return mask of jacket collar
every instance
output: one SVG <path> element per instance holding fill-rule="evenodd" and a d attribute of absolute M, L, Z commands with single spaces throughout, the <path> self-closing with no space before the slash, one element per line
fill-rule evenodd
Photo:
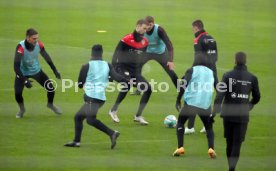
<path fill-rule="evenodd" d="M 201 30 L 195 33 L 195 37 L 198 37 L 201 33 L 205 32 L 204 28 L 203 30 Z"/>
<path fill-rule="evenodd" d="M 233 68 L 236 70 L 242 70 L 247 71 L 247 66 L 245 65 L 237 65 Z"/>

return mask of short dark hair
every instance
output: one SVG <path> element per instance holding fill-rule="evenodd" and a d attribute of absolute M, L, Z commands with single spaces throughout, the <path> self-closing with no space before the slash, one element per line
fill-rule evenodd
<path fill-rule="evenodd" d="M 243 52 L 237 52 L 235 55 L 235 60 L 237 65 L 245 65 L 246 63 L 246 54 Z"/>
<path fill-rule="evenodd" d="M 144 24 L 148 25 L 149 23 L 144 19 L 139 19 L 136 23 L 136 25 L 140 25 Z"/>
<path fill-rule="evenodd" d="M 148 23 L 154 23 L 154 17 L 150 16 L 146 16 L 145 19 Z"/>
<path fill-rule="evenodd" d="M 199 30 L 203 30 L 204 29 L 204 25 L 202 21 L 198 19 L 198 20 L 193 21 L 192 26 L 194 26 L 198 28 Z"/>
<path fill-rule="evenodd" d="M 195 54 L 193 66 L 203 65 L 204 66 L 208 66 L 208 63 L 207 58 L 205 54 L 201 52 Z"/>
<path fill-rule="evenodd" d="M 39 33 L 33 28 L 29 28 L 26 32 L 26 36 L 30 36 L 28 37 L 35 35 Z"/>
<path fill-rule="evenodd" d="M 94 57 L 102 57 L 103 52 L 103 48 L 101 44 L 96 44 L 92 46 L 91 56 Z"/>

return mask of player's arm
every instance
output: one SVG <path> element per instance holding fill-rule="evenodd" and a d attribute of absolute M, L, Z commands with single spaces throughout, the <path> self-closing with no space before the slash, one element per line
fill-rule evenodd
<path fill-rule="evenodd" d="M 261 95 L 260 97 L 260 93 L 258 84 L 258 80 L 255 76 L 253 79 L 252 86 L 252 98 L 249 104 L 250 110 L 252 110 L 255 104 L 257 104 L 259 102 Z"/>
<path fill-rule="evenodd" d="M 113 55 L 112 60 L 112 64 L 115 68 L 116 66 L 120 61 L 119 62 L 119 57 L 122 56 L 123 50 L 123 43 L 124 42 L 120 41 L 117 46 Z"/>
<path fill-rule="evenodd" d="M 83 88 L 84 85 L 86 80 L 88 69 L 89 71 L 89 64 L 86 64 L 82 66 L 79 74 L 78 81 L 78 86 L 79 88 Z"/>
<path fill-rule="evenodd" d="M 16 48 L 14 60 L 14 70 L 16 74 L 16 77 L 23 81 L 24 83 L 27 88 L 31 88 L 32 86 L 31 82 L 28 78 L 23 75 L 20 69 L 21 59 L 22 59 L 24 54 L 24 50 L 22 46 L 19 43 L 18 46 Z"/>
<path fill-rule="evenodd" d="M 128 80 L 124 77 L 116 72 L 114 68 L 111 64 L 108 63 L 109 69 L 110 69 L 109 74 L 109 75 L 111 78 L 111 80 L 114 80 L 118 82 L 126 82 L 130 81 Z"/>
<path fill-rule="evenodd" d="M 222 102 L 224 98 L 227 91 L 229 90 L 228 86 L 227 82 L 228 84 L 228 78 L 227 74 L 224 74 L 221 82 L 217 84 L 224 85 L 222 86 L 226 85 L 226 89 L 220 90 L 217 91 L 216 97 L 214 101 L 213 114 L 219 113 L 221 112 L 221 108 Z"/>
<path fill-rule="evenodd" d="M 191 69 L 188 69 L 183 77 L 182 77 L 180 86 L 178 88 L 179 91 L 176 102 L 176 108 L 179 112 L 180 111 L 181 105 L 181 99 L 192 77 L 193 72 L 193 68 L 189 68 Z"/>
<path fill-rule="evenodd" d="M 166 32 L 163 28 L 159 26 L 158 29 L 158 35 L 163 42 L 164 42 L 169 53 L 169 61 L 172 62 L 173 62 L 173 56 L 174 54 L 172 42 L 170 40 Z"/>
<path fill-rule="evenodd" d="M 45 60 L 51 68 L 54 73 L 56 77 L 56 78 L 61 79 L 60 73 L 58 72 L 53 62 L 52 61 L 51 57 L 49 55 L 45 49 L 44 45 L 41 41 L 37 42 L 39 43 L 40 49 L 40 53 Z"/>
<path fill-rule="evenodd" d="M 17 78 L 22 79 L 20 80 L 24 81 L 28 79 L 24 76 L 23 75 L 20 69 L 21 59 L 22 59 L 24 54 L 24 50 L 22 46 L 19 43 L 16 48 L 14 59 L 14 70 L 16 74 Z"/>
<path fill-rule="evenodd" d="M 213 37 L 209 36 L 202 36 L 202 39 L 198 42 L 200 42 L 200 45 L 204 52 L 205 52 L 211 57 L 212 61 L 212 63 L 216 63 L 218 59 L 218 52 L 216 40 Z"/>

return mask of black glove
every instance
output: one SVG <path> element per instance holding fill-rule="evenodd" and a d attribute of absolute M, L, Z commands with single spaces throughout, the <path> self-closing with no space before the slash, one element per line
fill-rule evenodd
<path fill-rule="evenodd" d="M 61 77 L 60 73 L 56 70 L 53 71 L 57 79 L 61 79 Z"/>
<path fill-rule="evenodd" d="M 214 118 L 216 115 L 216 113 L 212 112 L 209 116 L 209 121 L 210 123 L 214 123 L 215 122 Z"/>
<path fill-rule="evenodd" d="M 27 79 L 24 81 L 24 83 L 27 88 L 31 88 L 32 86 L 31 82 L 33 82 L 31 80 Z"/>
<path fill-rule="evenodd" d="M 110 76 L 109 77 L 108 76 L 109 82 L 113 82 L 115 80 Z"/>
<path fill-rule="evenodd" d="M 180 101 L 176 101 L 176 102 L 175 106 L 177 111 L 180 112 L 181 108 L 181 102 Z"/>
<path fill-rule="evenodd" d="M 255 106 L 251 103 L 249 103 L 249 110 L 250 112 L 253 108 Z"/>

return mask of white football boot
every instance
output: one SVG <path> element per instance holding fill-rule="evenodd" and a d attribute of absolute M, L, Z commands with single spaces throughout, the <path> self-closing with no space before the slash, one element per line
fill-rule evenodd
<path fill-rule="evenodd" d="M 200 131 L 200 133 L 206 133 L 206 130 L 204 126 Z"/>
<path fill-rule="evenodd" d="M 195 133 L 195 129 L 193 128 L 189 129 L 187 126 L 185 129 L 185 133 L 183 134 L 191 134 Z"/>
<path fill-rule="evenodd" d="M 109 114 L 110 116 L 115 123 L 119 123 L 120 121 L 117 115 L 117 111 L 111 111 L 110 109 Z"/>
<path fill-rule="evenodd" d="M 134 121 L 137 122 L 138 122 L 143 125 L 148 125 L 149 123 L 141 116 L 136 117 L 138 116 L 134 116 Z"/>

